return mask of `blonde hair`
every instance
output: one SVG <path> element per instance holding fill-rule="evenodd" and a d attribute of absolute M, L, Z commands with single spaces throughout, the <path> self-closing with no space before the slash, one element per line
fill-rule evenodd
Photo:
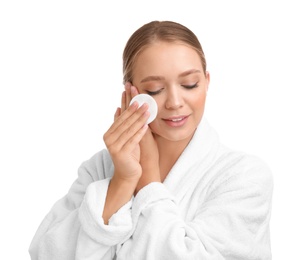
<path fill-rule="evenodd" d="M 157 41 L 174 42 L 178 42 L 186 44 L 195 50 L 198 54 L 201 60 L 204 73 L 206 75 L 206 61 L 205 56 L 200 43 L 197 37 L 191 30 L 184 26 L 178 23 L 170 21 L 152 21 L 142 26 L 133 33 L 127 42 L 123 52 L 123 83 L 132 82 L 133 76 L 133 66 L 139 53 L 151 44 Z"/>

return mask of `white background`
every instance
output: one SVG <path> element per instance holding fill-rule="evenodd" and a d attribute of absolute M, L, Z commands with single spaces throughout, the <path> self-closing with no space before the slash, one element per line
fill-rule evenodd
<path fill-rule="evenodd" d="M 82 162 L 104 147 L 102 136 L 112 122 L 113 115 L 119 103 L 122 89 L 122 52 L 129 35 L 141 25 L 152 20 L 174 20 L 187 26 L 196 33 L 201 42 L 206 55 L 211 81 L 206 108 L 206 116 L 217 131 L 223 143 L 233 148 L 258 155 L 270 165 L 274 176 L 274 190 L 271 232 L 273 259 L 304 259 L 304 239 L 305 225 L 304 200 L 305 196 L 304 135 L 305 42 L 304 37 L 305 16 L 302 1 L 291 0 L 275 1 L 246 1 L 242 0 L 220 1 L 81 1 L 20 1 L 6 0 L 0 2 L 0 104 L 1 124 L 0 131 L 1 215 L 0 228 L 1 244 L 0 259 L 30 259 L 27 251 L 32 238 L 40 223 L 55 201 L 64 196 L 77 176 L 77 170 Z"/>

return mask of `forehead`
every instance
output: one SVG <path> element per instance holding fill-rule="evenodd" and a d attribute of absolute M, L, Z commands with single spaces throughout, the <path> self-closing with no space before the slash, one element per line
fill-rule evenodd
<path fill-rule="evenodd" d="M 201 60 L 197 52 L 193 48 L 186 44 L 178 42 L 166 42 L 158 41 L 148 46 L 139 53 L 133 67 L 133 73 L 134 77 L 141 76 L 146 76 L 151 74 L 156 75 L 160 75 L 177 73 L 179 74 L 184 71 L 192 69 L 203 70 Z"/>

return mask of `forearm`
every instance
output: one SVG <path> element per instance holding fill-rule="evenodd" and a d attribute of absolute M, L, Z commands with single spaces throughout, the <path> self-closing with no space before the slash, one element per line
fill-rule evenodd
<path fill-rule="evenodd" d="M 139 181 L 136 188 L 134 193 L 135 195 L 144 187 L 149 184 L 154 182 L 158 182 L 161 183 L 161 179 L 160 176 L 159 171 L 149 171 L 151 172 L 145 171 Z"/>
<path fill-rule="evenodd" d="M 91 257 L 90 259 L 111 259 L 111 247 L 99 243 L 94 239 L 88 236 L 82 229 L 78 216 L 78 208 L 72 212 L 63 220 L 59 223 L 55 223 L 51 221 L 53 216 L 48 216 L 43 223 L 37 233 L 30 247 L 29 252 L 32 260 L 39 260 L 52 259 L 56 260 L 63 259 L 67 260 L 78 259 L 88 259 L 87 256 Z M 91 256 L 98 255 L 98 257 L 93 257 Z"/>
<path fill-rule="evenodd" d="M 137 185 L 138 181 L 138 179 L 132 180 L 123 180 L 118 178 L 114 176 L 110 182 L 107 193 L 104 208 L 103 214 L 102 216 L 105 224 L 108 224 L 109 220 L 114 213 L 115 213 L 131 199 L 133 195 Z"/>

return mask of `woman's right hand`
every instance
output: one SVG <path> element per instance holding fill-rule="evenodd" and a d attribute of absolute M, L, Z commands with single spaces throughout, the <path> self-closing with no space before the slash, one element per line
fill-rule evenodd
<path fill-rule="evenodd" d="M 121 108 L 118 108 L 115 114 L 114 122 L 109 129 L 104 135 L 104 141 L 110 154 L 114 164 L 114 176 L 118 179 L 128 181 L 137 181 L 141 178 L 142 170 L 140 163 L 140 148 L 139 143 L 146 132 L 147 128 L 146 122 L 149 116 L 148 105 L 144 103 L 139 109 L 136 101 L 130 107 L 129 104 L 132 98 L 137 94 L 135 90 L 131 91 L 131 84 L 127 83 L 125 86 L 125 90 L 122 95 Z"/>
<path fill-rule="evenodd" d="M 139 143 L 149 127 L 145 124 L 149 116 L 148 105 L 144 104 L 139 108 L 138 102 L 135 102 L 129 107 L 130 100 L 137 94 L 137 90 L 133 87 L 131 92 L 131 84 L 127 83 L 125 86 L 125 90 L 122 95 L 121 108 L 118 108 L 115 114 L 114 122 L 109 129 L 104 135 L 104 141 L 111 156 L 114 166 L 114 174 L 110 182 L 108 189 L 102 216 L 105 224 L 107 224 L 112 215 L 120 209 L 125 204 L 130 200 L 133 195 L 142 174 L 142 168 L 140 162 L 140 147 Z"/>

